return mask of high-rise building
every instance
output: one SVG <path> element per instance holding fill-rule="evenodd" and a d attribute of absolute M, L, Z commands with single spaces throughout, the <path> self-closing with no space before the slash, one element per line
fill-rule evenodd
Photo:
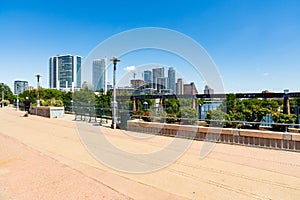
<path fill-rule="evenodd" d="M 162 67 L 158 68 L 156 68 L 152 69 L 152 78 L 153 76 L 152 80 L 154 89 L 158 89 L 157 84 L 158 84 L 157 79 L 163 77 L 164 77 L 164 68 Z"/>
<path fill-rule="evenodd" d="M 214 89 L 211 88 L 207 85 L 205 85 L 204 94 L 214 94 Z"/>
<path fill-rule="evenodd" d="M 92 79 L 94 90 L 98 90 L 103 89 L 104 93 L 108 92 L 107 91 L 107 58 L 102 58 L 104 59 L 97 59 L 93 61 L 93 66 Z"/>
<path fill-rule="evenodd" d="M 152 83 L 152 72 L 150 70 L 146 70 L 145 72 L 144 70 L 144 81 L 147 83 Z"/>
<path fill-rule="evenodd" d="M 160 90 L 164 90 L 167 89 L 168 83 L 168 78 L 166 77 L 158 77 L 157 80 L 157 87 L 156 89 L 160 92 L 162 91 Z"/>
<path fill-rule="evenodd" d="M 170 89 L 171 93 L 175 94 L 176 90 L 175 92 L 175 71 L 173 67 L 170 67 L 168 71 L 168 89 Z"/>
<path fill-rule="evenodd" d="M 183 81 L 180 77 L 178 80 L 177 78 L 176 89 L 176 95 L 183 95 L 184 93 L 184 86 Z"/>
<path fill-rule="evenodd" d="M 50 57 L 49 62 L 49 87 L 51 88 L 55 88 L 59 90 L 63 90 L 67 91 L 70 90 L 74 91 L 74 89 L 82 87 L 81 86 L 81 63 L 82 57 L 78 56 L 66 55 L 56 55 L 58 56 Z"/>
<path fill-rule="evenodd" d="M 189 83 L 191 84 L 184 84 L 184 95 L 194 95 L 198 93 L 198 92 L 194 83 L 194 82 Z"/>
<path fill-rule="evenodd" d="M 14 94 L 19 94 L 27 90 L 29 90 L 28 81 L 23 81 L 18 80 L 14 81 Z"/>

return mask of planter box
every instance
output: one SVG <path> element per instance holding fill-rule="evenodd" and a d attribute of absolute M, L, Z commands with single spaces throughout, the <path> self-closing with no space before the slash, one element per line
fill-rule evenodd
<path fill-rule="evenodd" d="M 60 118 L 64 117 L 64 107 L 47 107 L 42 106 L 38 107 L 34 107 L 30 109 L 30 114 L 44 117 L 51 118 Z"/>

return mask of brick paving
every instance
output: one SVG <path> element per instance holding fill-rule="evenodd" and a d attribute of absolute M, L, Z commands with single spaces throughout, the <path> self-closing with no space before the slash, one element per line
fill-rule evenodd
<path fill-rule="evenodd" d="M 217 144 L 211 153 L 204 159 L 199 158 L 200 150 L 204 142 L 194 141 L 191 146 L 183 156 L 171 165 L 155 172 L 142 174 L 122 173 L 109 168 L 96 161 L 87 151 L 79 138 L 75 124 L 70 116 L 63 119 L 49 119 L 36 116 L 22 117 L 22 113 L 9 108 L 0 109 L 0 199 L 300 199 L 300 153 L 247 147 L 221 144 Z M 158 136 L 145 139 L 133 139 L 124 131 L 110 129 L 106 127 L 97 127 L 101 132 L 109 137 L 110 141 L 120 148 L 132 153 L 151 152 L 163 147 L 170 142 L 173 138 Z M 90 124 L 85 122 L 86 127 L 96 127 Z"/>

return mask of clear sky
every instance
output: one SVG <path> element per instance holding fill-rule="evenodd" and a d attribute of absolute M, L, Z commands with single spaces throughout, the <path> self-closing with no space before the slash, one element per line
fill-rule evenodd
<path fill-rule="evenodd" d="M 24 1 L 0 0 L 0 81 L 5 83 L 12 87 L 14 80 L 28 80 L 30 85 L 37 85 L 34 75 L 38 73 L 42 75 L 41 82 L 42 87 L 48 87 L 48 57 L 60 54 L 72 54 L 87 57 L 90 51 L 101 42 L 114 34 L 134 28 L 145 27 L 162 27 L 178 31 L 192 38 L 205 48 L 216 64 L 223 79 L 225 92 L 260 92 L 266 89 L 273 91 L 283 91 L 286 87 L 293 91 L 300 91 L 300 27 L 300 1 L 293 0 L 194 0 L 176 1 L 172 0 L 122 1 L 90 1 L 66 0 L 62 1 L 54 0 L 36 1 L 30 0 Z M 203 85 L 198 85 L 198 91 L 203 91 Z M 120 63 L 120 70 L 124 70 L 125 66 Z M 133 60 L 127 63 L 139 65 Z"/>

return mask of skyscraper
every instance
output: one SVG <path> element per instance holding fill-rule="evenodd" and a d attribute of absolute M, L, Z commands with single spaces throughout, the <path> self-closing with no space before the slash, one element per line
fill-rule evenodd
<path fill-rule="evenodd" d="M 93 61 L 93 66 L 92 79 L 94 90 L 98 90 L 103 89 L 104 93 L 108 92 L 107 91 L 107 58 L 102 58 L 104 59 L 97 59 Z"/>
<path fill-rule="evenodd" d="M 177 78 L 176 89 L 176 95 L 183 95 L 184 93 L 184 86 L 183 81 L 180 77 L 178 80 Z"/>
<path fill-rule="evenodd" d="M 144 81 L 149 84 L 150 83 L 152 83 L 152 72 L 150 70 L 146 70 L 145 72 L 144 70 Z"/>
<path fill-rule="evenodd" d="M 175 94 L 176 90 L 175 92 L 175 71 L 173 67 L 170 67 L 168 71 L 168 89 L 172 90 L 171 91 L 171 93 Z"/>
<path fill-rule="evenodd" d="M 168 85 L 168 78 L 166 77 L 160 77 L 158 78 L 157 79 L 157 88 L 156 88 L 160 93 L 161 91 L 162 90 L 166 90 Z"/>
<path fill-rule="evenodd" d="M 66 55 L 56 55 L 58 56 L 50 57 L 49 62 L 49 87 L 51 88 L 55 88 L 59 90 L 74 90 L 74 88 L 80 88 L 81 86 L 81 61 L 82 57 L 78 56 Z"/>
<path fill-rule="evenodd" d="M 164 68 L 163 67 L 157 68 L 152 69 L 152 73 L 153 79 L 152 78 L 154 89 L 158 89 L 157 84 L 158 84 L 157 79 L 163 77 L 164 77 Z"/>
<path fill-rule="evenodd" d="M 23 81 L 17 80 L 15 81 L 14 82 L 14 94 L 19 94 L 27 90 L 29 90 L 28 83 L 28 81 Z"/>

